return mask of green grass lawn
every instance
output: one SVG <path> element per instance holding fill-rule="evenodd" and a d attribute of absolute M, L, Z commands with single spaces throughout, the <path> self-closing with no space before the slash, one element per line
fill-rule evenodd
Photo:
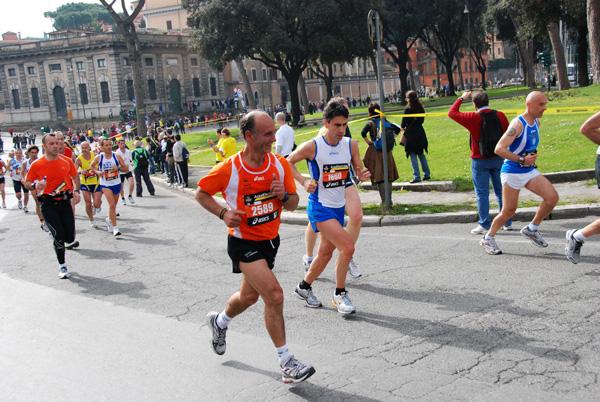
<path fill-rule="evenodd" d="M 541 120 L 539 155 L 537 162 L 539 170 L 543 173 L 594 168 L 597 147 L 578 132 L 581 124 L 596 111 L 600 109 L 600 84 L 584 88 L 549 93 L 548 109 L 585 106 L 594 107 L 583 113 L 553 113 L 550 109 Z M 469 136 L 467 130 L 447 117 L 449 106 L 430 106 L 426 103 L 426 113 L 443 113 L 442 117 L 426 117 L 424 125 L 429 143 L 429 153 L 427 157 L 433 180 L 453 180 L 460 191 L 472 189 L 470 166 Z M 192 153 L 191 164 L 195 165 L 214 166 L 215 155 L 208 147 L 206 140 L 210 138 L 216 139 L 216 133 L 184 134 L 183 139 Z M 490 101 L 490 107 L 507 112 L 509 120 L 525 110 L 525 87 L 519 87 L 519 96 L 516 96 L 516 86 L 489 91 L 493 96 L 514 94 L 514 96 Z M 393 150 L 401 181 L 408 181 L 413 177 L 410 161 L 406 158 L 403 147 L 397 146 Z M 365 123 L 363 118 L 357 120 L 355 116 L 366 112 L 366 107 L 351 109 L 350 128 L 354 138 L 359 139 L 361 156 L 367 148 L 359 134 Z M 311 126 L 296 130 L 296 143 L 299 144 L 312 138 L 318 133 L 319 126 Z M 397 105 L 389 108 L 390 121 L 400 124 L 401 120 L 401 108 Z M 466 101 L 460 111 L 475 111 L 471 103 Z M 301 172 L 307 173 L 306 164 L 302 163 L 297 165 Z M 232 136 L 238 138 L 239 129 L 231 129 Z M 452 101 L 456 98 L 442 98 L 433 102 Z M 242 149 L 243 143 L 238 140 L 238 149 Z"/>

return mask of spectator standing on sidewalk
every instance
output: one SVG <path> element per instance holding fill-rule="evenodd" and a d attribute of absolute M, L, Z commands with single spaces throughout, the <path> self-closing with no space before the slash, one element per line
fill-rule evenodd
<path fill-rule="evenodd" d="M 220 153 L 224 160 L 225 160 L 235 154 L 237 150 L 237 144 L 235 138 L 232 138 L 229 129 L 223 127 L 222 132 L 223 138 L 222 145 L 220 148 Z"/>
<path fill-rule="evenodd" d="M 152 165 L 151 154 L 142 146 L 142 142 L 137 139 L 134 143 L 134 151 L 132 152 L 132 156 L 136 186 L 136 197 L 142 197 L 143 189 L 141 181 L 143 179 L 148 191 L 152 197 L 155 195 L 155 189 L 149 175 L 148 169 Z"/>
<path fill-rule="evenodd" d="M 177 179 L 178 183 L 184 187 L 188 187 L 188 168 L 189 156 L 190 154 L 185 143 L 181 140 L 181 136 L 176 133 L 175 138 L 176 141 L 173 148 L 173 153 L 176 165 Z"/>
<path fill-rule="evenodd" d="M 220 152 L 220 149 L 223 141 L 222 128 L 218 128 L 216 131 L 217 138 L 217 142 L 216 146 L 214 142 L 212 139 L 208 139 L 207 141 L 212 150 L 215 152 L 216 158 L 216 164 L 218 164 L 223 161 L 223 158 Z"/>
<path fill-rule="evenodd" d="M 275 120 L 279 128 L 276 134 L 276 154 L 281 155 L 287 158 L 294 148 L 295 136 L 293 128 L 287 124 L 286 125 L 285 119 L 286 117 L 284 113 L 280 112 L 276 114 Z"/>
<path fill-rule="evenodd" d="M 475 192 L 479 219 L 477 227 L 471 230 L 472 234 L 483 235 L 491 228 L 489 196 L 489 186 L 491 181 L 500 210 L 502 210 L 502 185 L 500 176 L 503 160 L 500 156 L 485 157 L 481 155 L 479 148 L 483 115 L 494 112 L 489 106 L 489 97 L 485 91 L 466 91 L 455 101 L 448 113 L 449 117 L 467 129 L 470 133 L 471 163 L 472 178 Z M 470 97 L 477 112 L 461 112 L 460 108 L 464 101 Z M 508 129 L 509 123 L 504 113 L 500 111 L 495 111 L 504 133 Z M 502 230 L 512 230 L 512 219 L 508 219 Z"/>
<path fill-rule="evenodd" d="M 413 178 L 409 183 L 416 183 L 421 182 L 421 178 L 419 166 L 420 161 L 423 172 L 423 181 L 430 180 L 431 174 L 425 154 L 428 150 L 428 141 L 425 131 L 423 127 L 424 117 L 403 117 L 401 124 L 401 128 L 405 141 L 404 145 L 405 149 L 406 157 L 410 157 L 413 173 Z M 424 113 L 424 106 L 420 101 L 416 92 L 411 90 L 407 92 L 406 99 L 408 103 L 408 107 L 404 111 L 404 115 Z"/>

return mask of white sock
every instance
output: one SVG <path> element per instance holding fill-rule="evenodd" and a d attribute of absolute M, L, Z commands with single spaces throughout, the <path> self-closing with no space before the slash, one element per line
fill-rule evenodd
<path fill-rule="evenodd" d="M 283 347 L 276 348 L 279 359 L 280 366 L 283 367 L 293 356 L 286 345 L 281 346 Z"/>
<path fill-rule="evenodd" d="M 62 268 L 66 268 L 67 266 L 67 264 L 65 263 L 61 264 L 59 264 L 59 269 Z"/>
<path fill-rule="evenodd" d="M 496 237 L 494 236 L 489 235 L 489 233 L 486 233 L 484 236 L 484 239 L 487 240 L 493 239 Z"/>
<path fill-rule="evenodd" d="M 537 231 L 539 229 L 539 225 L 537 225 L 532 222 L 528 225 L 529 230 L 532 231 Z"/>
<path fill-rule="evenodd" d="M 581 242 L 585 242 L 587 240 L 587 236 L 586 238 L 582 233 L 581 230 L 578 230 L 574 232 L 572 236 L 573 236 L 573 238 Z"/>
<path fill-rule="evenodd" d="M 219 314 L 218 314 L 216 322 L 217 326 L 221 329 L 226 329 L 229 323 L 232 319 L 232 318 L 226 315 L 225 311 L 224 311 Z"/>

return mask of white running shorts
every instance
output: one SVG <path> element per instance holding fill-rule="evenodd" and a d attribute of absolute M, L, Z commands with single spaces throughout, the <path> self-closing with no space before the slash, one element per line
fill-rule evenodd
<path fill-rule="evenodd" d="M 527 173 L 501 173 L 501 181 L 502 185 L 508 184 L 512 188 L 516 190 L 520 190 L 526 186 L 529 181 L 541 174 L 537 169 L 535 169 Z"/>

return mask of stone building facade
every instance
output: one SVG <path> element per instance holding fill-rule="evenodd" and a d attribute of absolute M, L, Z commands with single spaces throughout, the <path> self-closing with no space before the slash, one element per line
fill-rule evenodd
<path fill-rule="evenodd" d="M 112 33 L 70 37 L 61 39 L 0 47 L 0 95 L 4 105 L 4 119 L 6 123 L 20 123 L 74 119 L 106 118 L 111 115 L 118 116 L 121 107 L 134 108 L 133 80 L 127 49 L 119 35 Z M 138 34 L 143 48 L 142 62 L 147 114 L 187 111 L 192 103 L 200 104 L 200 110 L 213 110 L 217 101 L 226 98 L 222 73 L 212 70 L 199 55 L 189 53 L 186 47 L 187 35 L 168 35 Z"/>

